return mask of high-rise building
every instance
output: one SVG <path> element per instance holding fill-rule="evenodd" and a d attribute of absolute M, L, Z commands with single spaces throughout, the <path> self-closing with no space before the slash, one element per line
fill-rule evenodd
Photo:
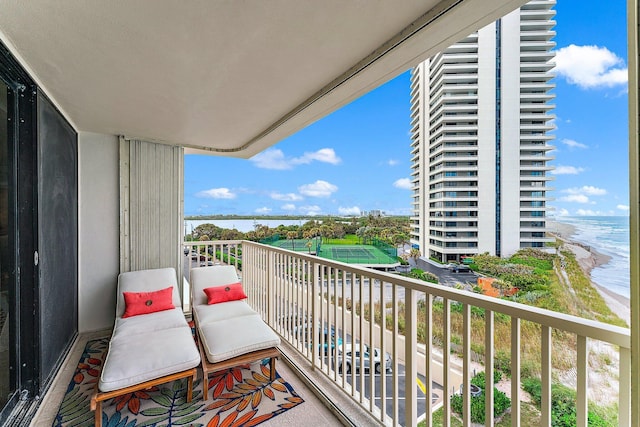
<path fill-rule="evenodd" d="M 411 79 L 411 157 L 412 203 L 411 234 L 412 244 L 419 247 L 423 256 L 446 261 L 459 261 L 462 256 L 486 252 L 506 258 L 522 248 L 543 248 L 550 239 L 546 235 L 546 226 L 551 176 L 550 155 L 554 115 L 550 113 L 553 108 L 554 29 L 555 0 L 534 0 L 430 58 L 413 69 Z"/>

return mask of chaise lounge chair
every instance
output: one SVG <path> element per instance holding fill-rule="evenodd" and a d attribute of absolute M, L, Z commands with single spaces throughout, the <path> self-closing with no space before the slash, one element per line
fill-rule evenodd
<path fill-rule="evenodd" d="M 196 368 L 200 363 L 200 356 L 191 330 L 183 313 L 176 280 L 176 271 L 172 268 L 164 268 L 123 273 L 119 274 L 115 324 L 97 388 L 91 400 L 91 409 L 95 411 L 95 426 L 102 426 L 102 413 L 101 402 L 122 395 L 179 379 L 188 377 L 187 401 L 191 401 L 193 381 L 197 372 Z"/>
<path fill-rule="evenodd" d="M 277 347 L 280 343 L 279 337 L 245 301 L 246 297 L 233 266 L 221 265 L 191 269 L 190 278 L 193 316 L 195 321 L 203 369 L 203 396 L 206 401 L 208 397 L 208 377 L 210 373 L 265 359 L 270 359 L 270 375 L 272 382 L 275 378 L 275 359 L 279 354 Z"/>

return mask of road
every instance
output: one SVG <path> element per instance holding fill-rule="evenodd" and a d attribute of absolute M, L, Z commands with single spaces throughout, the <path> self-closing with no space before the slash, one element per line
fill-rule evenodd
<path fill-rule="evenodd" d="M 477 284 L 478 275 L 472 271 L 468 272 L 461 272 L 455 273 L 447 269 L 435 266 L 423 259 L 417 259 L 417 268 L 418 268 L 436 275 L 438 278 L 441 285 L 452 287 L 458 284 L 465 284 L 473 286 Z"/>
<path fill-rule="evenodd" d="M 364 369 L 362 372 L 356 366 L 352 366 L 352 371 L 344 374 L 347 384 L 355 383 L 355 390 L 359 392 L 364 385 L 364 398 L 369 399 L 371 395 L 371 381 L 374 380 L 375 406 L 381 409 L 381 383 L 384 379 L 386 388 L 385 407 L 386 413 L 390 416 L 393 412 L 393 376 L 391 372 L 376 373 L 371 370 Z M 423 390 L 426 380 L 423 375 L 418 374 L 418 383 L 416 387 L 417 405 L 417 415 L 419 419 L 426 411 L 426 402 L 427 394 L 430 394 L 433 402 L 436 403 L 442 396 L 442 386 L 432 381 L 431 389 Z M 405 395 L 406 379 L 405 368 L 402 363 L 398 363 L 397 373 L 398 389 L 398 423 L 405 426 Z M 332 367 L 337 359 L 340 364 L 340 358 L 336 357 L 335 350 L 328 355 L 324 354 L 320 356 L 325 364 L 331 364 Z M 351 343 L 352 339 L 350 334 L 346 334 L 345 341 Z M 340 372 L 342 366 L 338 365 L 336 370 Z M 355 348 L 358 348 L 359 344 L 356 341 Z M 343 376 L 339 372 L 338 376 Z M 342 335 L 340 330 L 337 331 Z M 341 382 L 341 378 L 337 381 Z"/>
<path fill-rule="evenodd" d="M 390 416 L 393 411 L 393 376 L 390 372 L 379 374 L 373 373 L 373 375 L 368 370 L 363 373 L 354 370 L 352 373 L 345 374 L 347 383 L 351 385 L 354 380 L 356 391 L 360 391 L 362 384 L 364 380 L 364 398 L 369 399 L 371 395 L 371 380 L 374 379 L 375 406 L 381 408 L 381 382 L 383 377 L 386 382 L 386 401 L 385 405 L 386 413 Z M 400 425 L 405 425 L 405 368 L 403 364 L 398 364 L 398 421 Z M 426 412 L 426 396 L 418 384 L 416 388 L 417 402 L 417 412 L 418 418 Z M 431 389 L 432 398 L 434 403 L 442 396 L 442 387 L 434 382 Z M 425 381 L 425 376 L 417 375 L 420 381 L 423 385 Z M 331 356 L 331 362 L 333 365 L 333 359 Z"/>

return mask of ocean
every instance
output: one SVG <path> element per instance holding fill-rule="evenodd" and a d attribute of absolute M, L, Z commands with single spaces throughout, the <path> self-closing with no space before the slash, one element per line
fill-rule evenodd
<path fill-rule="evenodd" d="M 593 247 L 600 253 L 611 256 L 611 260 L 606 264 L 591 270 L 591 277 L 597 284 L 627 298 L 630 296 L 630 277 L 629 264 L 630 258 L 629 225 L 628 217 L 618 216 L 604 216 L 590 217 L 584 216 L 582 217 L 556 217 L 553 221 L 570 224 L 575 228 L 575 234 L 570 237 L 574 240 Z M 270 220 L 258 218 L 254 219 L 216 220 L 185 220 L 185 232 L 190 233 L 192 229 L 203 223 L 212 223 L 223 228 L 235 228 L 243 233 L 253 230 L 256 224 L 262 224 L 274 228 L 281 224 L 288 225 L 301 225 L 307 220 Z"/>
<path fill-rule="evenodd" d="M 625 216 L 585 216 L 583 217 L 556 217 L 555 221 L 572 225 L 575 229 L 575 233 L 570 238 L 578 242 L 591 246 L 600 253 L 611 256 L 611 260 L 607 263 L 592 270 L 591 275 L 593 281 L 599 285 L 627 298 L 630 296 L 630 272 L 629 268 L 630 256 L 629 227 L 629 219 Z"/>

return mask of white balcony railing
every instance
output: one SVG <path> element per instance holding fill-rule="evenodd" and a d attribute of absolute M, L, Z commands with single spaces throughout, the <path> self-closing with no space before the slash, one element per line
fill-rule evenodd
<path fill-rule="evenodd" d="M 495 331 L 496 319 L 509 319 L 510 329 L 511 415 L 514 425 L 520 425 L 520 396 L 523 353 L 521 346 L 522 327 L 539 330 L 539 370 L 542 384 L 541 425 L 551 425 L 551 390 L 554 350 L 553 336 L 561 334 L 575 338 L 575 353 L 577 426 L 587 426 L 588 397 L 601 391 L 589 388 L 589 367 L 592 345 L 609 344 L 619 358 L 618 415 L 620 426 L 630 425 L 631 358 L 629 329 L 623 328 L 404 277 L 247 241 L 199 242 L 199 252 L 217 254 L 239 254 L 230 261 L 242 270 L 242 281 L 251 305 L 275 331 L 308 361 L 307 369 L 319 371 L 336 386 L 336 392 L 344 392 L 382 423 L 388 425 L 417 425 L 420 414 L 429 414 L 443 406 L 443 424 L 450 425 L 452 392 L 462 391 L 464 425 L 470 425 L 470 384 L 473 360 L 483 362 L 486 375 L 485 425 L 493 425 L 493 375 L 496 352 Z M 368 345 L 392 356 L 391 372 L 381 375 L 364 375 L 364 359 L 360 359 L 360 369 L 347 370 L 349 359 L 340 352 L 343 344 L 364 353 Z M 430 386 L 434 382 L 442 386 L 438 402 L 432 400 Z M 201 262 L 189 257 L 188 268 Z M 476 330 L 484 330 L 484 336 L 480 341 Z M 431 426 L 431 416 L 425 416 L 426 425 Z M 427 395 L 419 396 L 421 388 Z M 454 346 L 458 355 L 452 354 Z"/>

